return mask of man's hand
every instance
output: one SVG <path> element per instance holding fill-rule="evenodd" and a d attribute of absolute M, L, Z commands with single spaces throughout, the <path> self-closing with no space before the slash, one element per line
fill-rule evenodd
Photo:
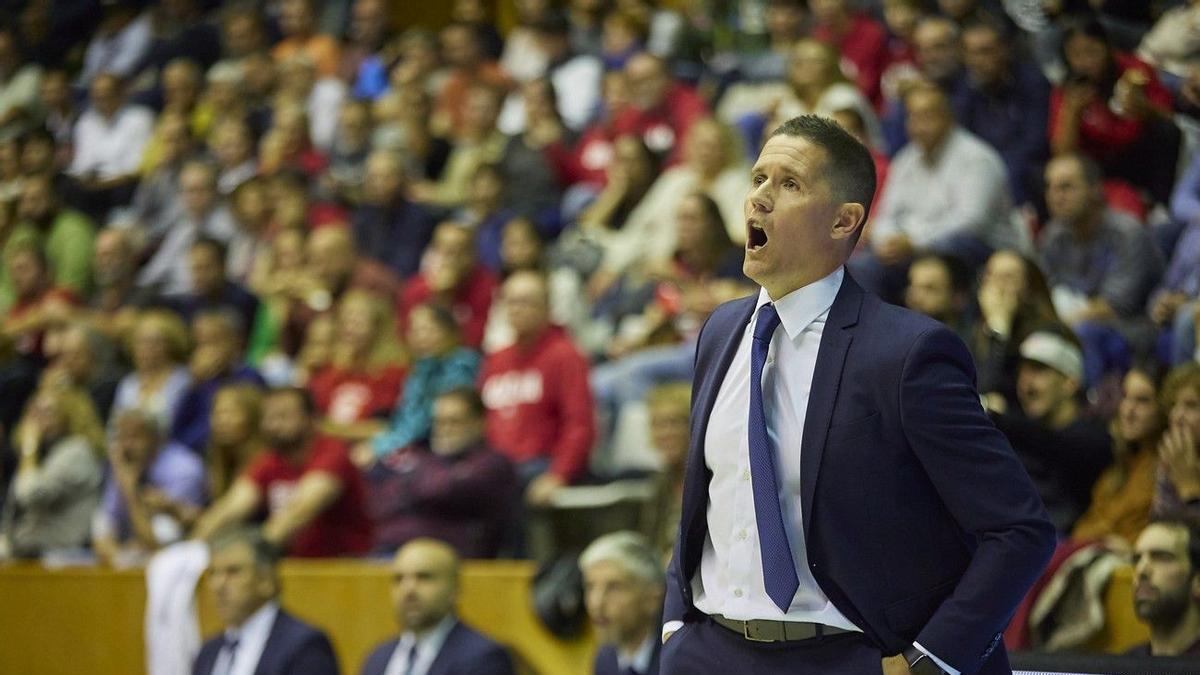
<path fill-rule="evenodd" d="M 560 478 L 548 472 L 537 477 L 529 484 L 525 495 L 527 503 L 532 506 L 545 506 L 549 504 L 555 494 L 564 484 Z"/>
<path fill-rule="evenodd" d="M 1161 326 L 1170 323 L 1173 319 L 1176 312 L 1187 301 L 1187 296 L 1182 293 L 1172 291 L 1163 293 L 1155 300 L 1150 309 L 1150 317 L 1154 323 Z"/>
<path fill-rule="evenodd" d="M 900 654 L 882 658 L 882 670 L 885 675 L 910 675 L 910 670 L 903 654 Z"/>

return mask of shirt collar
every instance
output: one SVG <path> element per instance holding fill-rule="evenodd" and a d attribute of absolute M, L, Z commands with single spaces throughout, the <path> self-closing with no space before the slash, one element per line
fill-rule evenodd
<path fill-rule="evenodd" d="M 794 340 L 815 320 L 830 309 L 841 287 L 845 275 L 844 266 L 839 266 L 835 271 L 823 278 L 789 293 L 773 303 L 781 319 L 781 324 L 789 339 Z M 760 289 L 755 311 L 772 301 L 764 288 Z"/>
<path fill-rule="evenodd" d="M 263 634 L 264 638 L 269 632 L 274 623 L 280 608 L 277 601 L 272 600 L 266 603 L 246 619 L 240 626 L 228 628 L 225 632 L 227 641 L 237 640 L 242 643 L 251 635 Z"/>
<path fill-rule="evenodd" d="M 654 653 L 656 635 L 652 630 L 631 659 L 624 656 L 618 648 L 617 654 L 618 666 L 621 670 L 631 668 L 637 672 L 644 674 L 649 672 Z"/>
<path fill-rule="evenodd" d="M 434 653 L 438 652 L 456 623 L 455 617 L 450 613 L 419 640 L 413 632 L 407 630 L 401 635 L 399 645 L 406 651 L 415 643 L 420 654 L 430 651 Z"/>

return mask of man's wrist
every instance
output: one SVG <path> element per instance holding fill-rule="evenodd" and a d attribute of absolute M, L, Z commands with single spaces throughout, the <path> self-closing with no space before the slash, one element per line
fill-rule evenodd
<path fill-rule="evenodd" d="M 914 644 L 904 650 L 902 654 L 911 674 L 914 675 L 946 675 L 946 671 L 926 652 Z"/>

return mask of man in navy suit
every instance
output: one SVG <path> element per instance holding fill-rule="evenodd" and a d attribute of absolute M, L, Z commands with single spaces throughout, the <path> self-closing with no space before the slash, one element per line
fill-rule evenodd
<path fill-rule="evenodd" d="M 680 535 L 669 571 L 663 629 L 662 672 L 671 675 L 732 672 L 873 674 L 1010 673 L 1000 633 L 1052 551 L 1055 535 L 1036 492 L 1005 438 L 991 424 L 975 391 L 973 366 L 967 349 L 948 327 L 865 293 L 843 268 L 856 245 L 876 185 L 869 151 L 829 120 L 806 115 L 786 122 L 770 136 L 752 170 L 745 208 L 748 240 L 743 271 L 762 287 L 757 295 L 723 304 L 713 312 L 697 340 L 690 453 L 685 473 Z"/>
<path fill-rule="evenodd" d="M 579 565 L 583 574 L 586 606 L 592 625 L 601 644 L 594 661 L 594 675 L 658 675 L 661 642 L 659 634 L 664 584 L 661 558 L 642 535 L 628 530 L 605 535 L 592 542 L 580 555 Z"/>
<path fill-rule="evenodd" d="M 452 546 L 426 537 L 411 541 L 396 552 L 392 567 L 391 597 L 398 620 L 405 629 L 401 635 L 378 646 L 368 657 L 362 668 L 361 675 L 514 675 L 513 665 L 505 648 L 466 626 L 453 615 L 458 592 L 459 560 Z"/>
<path fill-rule="evenodd" d="M 204 644 L 193 666 L 193 675 L 338 675 L 339 668 L 331 642 L 323 632 L 296 619 L 280 608 L 277 598 L 280 588 L 276 570 L 276 552 L 257 530 L 239 528 L 217 535 L 211 545 L 211 558 L 208 580 L 218 614 L 225 628 L 222 633 Z"/>

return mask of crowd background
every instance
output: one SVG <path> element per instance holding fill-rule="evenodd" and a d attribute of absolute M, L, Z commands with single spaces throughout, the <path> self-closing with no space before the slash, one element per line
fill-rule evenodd
<path fill-rule="evenodd" d="M 583 486 L 641 481 L 640 508 L 620 525 L 641 529 L 666 561 L 673 542 L 688 435 L 689 385 L 696 334 L 714 306 L 755 290 L 740 270 L 747 234 L 741 207 L 763 136 L 788 117 L 811 113 L 834 117 L 873 150 L 882 186 L 850 273 L 872 291 L 950 324 L 973 350 L 983 402 L 1028 468 L 1064 540 L 1056 565 L 1083 548 L 1096 557 L 1126 556 L 1153 513 L 1200 510 L 1200 154 L 1200 2 L 1100 0 L 612 0 L 452 0 L 447 21 L 411 26 L 384 0 L 221 2 L 198 0 L 33 0 L 0 6 L 0 559 L 37 558 L 135 566 L 160 547 L 251 521 L 289 557 L 387 556 L 417 537 L 444 539 L 463 557 L 556 557 L 578 526 L 594 537 L 604 524 L 537 527 Z M 1053 635 L 1014 624 L 1010 646 L 1058 645 Z"/>

